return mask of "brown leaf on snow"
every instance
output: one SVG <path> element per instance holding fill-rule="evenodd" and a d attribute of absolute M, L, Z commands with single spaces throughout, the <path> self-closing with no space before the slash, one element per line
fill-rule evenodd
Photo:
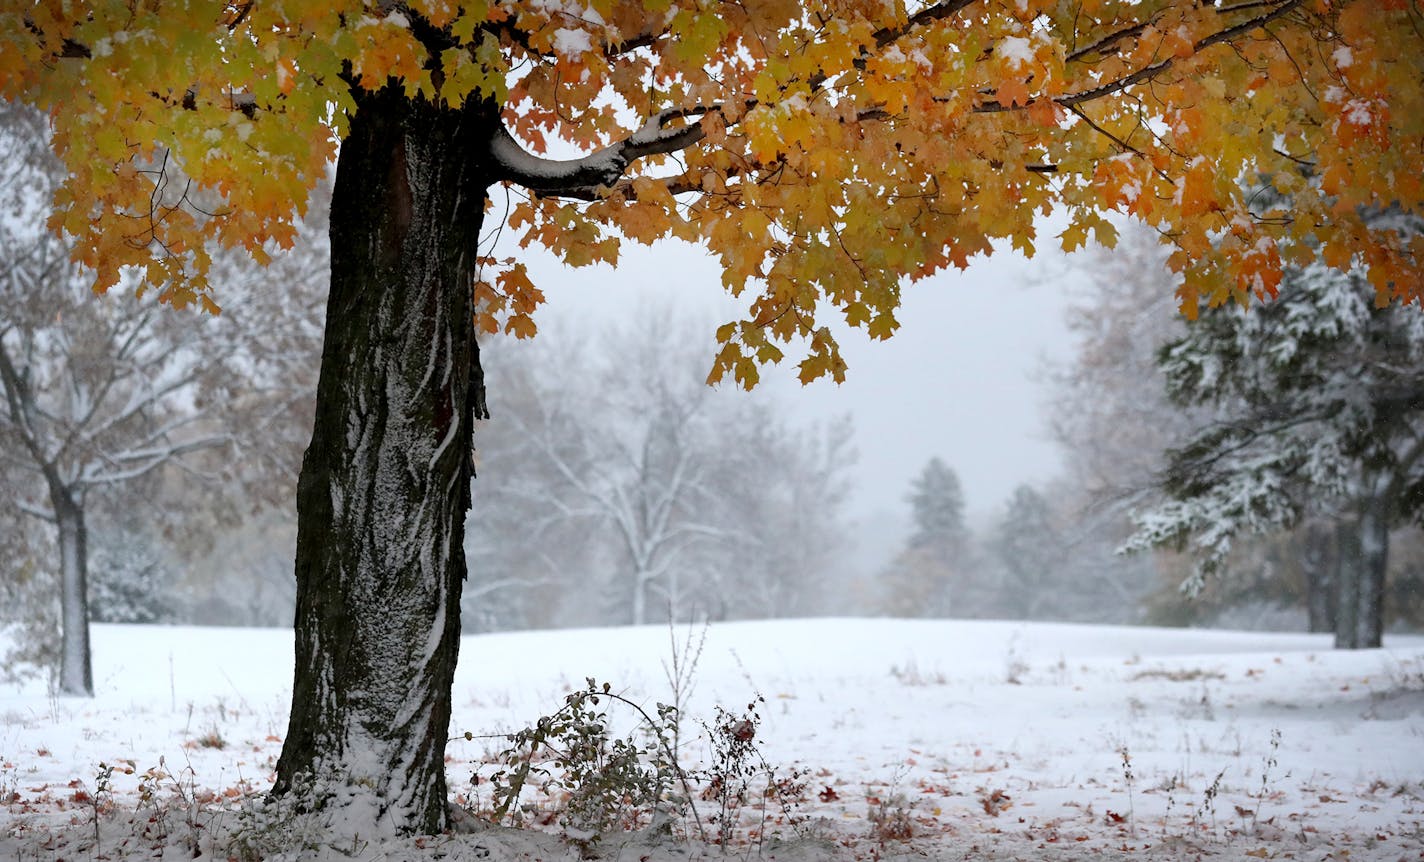
<path fill-rule="evenodd" d="M 991 791 L 981 790 L 980 795 L 981 805 L 986 813 L 995 817 L 1012 805 L 1011 797 L 1001 790 L 996 789 Z"/>

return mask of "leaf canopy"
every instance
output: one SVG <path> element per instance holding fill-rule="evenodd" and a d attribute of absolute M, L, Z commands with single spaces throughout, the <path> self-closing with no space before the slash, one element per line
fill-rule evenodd
<path fill-rule="evenodd" d="M 273 244 L 287 244 L 312 186 L 328 171 L 358 90 L 398 85 L 412 98 L 436 101 L 495 100 L 520 153 L 506 174 L 513 201 L 504 224 L 525 245 L 545 246 L 571 265 L 616 262 L 621 243 L 677 238 L 702 245 L 721 262 L 725 288 L 748 301 L 746 318 L 721 329 L 712 377 L 755 383 L 760 363 L 779 361 L 787 341 L 805 345 L 799 376 L 843 378 L 845 367 L 824 317 L 837 313 L 878 339 L 892 335 L 903 285 L 991 253 L 1000 242 L 1029 254 L 1045 239 L 1071 251 L 1088 241 L 1114 242 L 1113 212 L 1140 218 L 1170 243 L 1182 311 L 1276 294 L 1283 266 L 1313 258 L 1366 273 L 1380 303 L 1421 300 L 1424 240 L 1366 214 L 1424 210 L 1424 12 L 1409 0 L 893 0 L 744 0 L 559 0 L 456 3 L 449 0 L 235 0 L 226 4 L 154 0 L 0 0 L 0 96 L 32 102 L 51 112 L 55 147 L 71 171 L 51 225 L 77 237 L 76 254 L 105 289 L 125 266 L 142 266 L 167 302 L 217 307 L 207 276 L 211 246 L 244 247 L 262 261 Z M 486 259 L 481 326 L 528 334 L 540 295 L 518 264 Z M 607 184 L 531 182 L 543 158 L 600 154 Z M 1247 191 L 1261 174 L 1271 178 L 1290 208 L 1259 205 Z M 1067 226 L 1057 237 L 1038 237 L 1041 215 L 1067 213 Z"/>

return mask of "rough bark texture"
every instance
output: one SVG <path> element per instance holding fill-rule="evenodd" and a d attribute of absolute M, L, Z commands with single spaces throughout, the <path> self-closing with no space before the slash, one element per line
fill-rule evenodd
<path fill-rule="evenodd" d="M 93 696 L 93 689 L 87 594 L 87 530 L 82 506 L 68 490 L 52 482 L 50 496 L 58 529 L 61 564 L 61 652 L 59 690 L 65 695 Z"/>
<path fill-rule="evenodd" d="M 449 733 L 451 687 L 458 649 L 460 592 L 466 572 L 463 537 L 471 474 L 471 413 L 483 410 L 470 306 L 472 274 L 487 187 L 487 143 L 497 118 L 487 106 L 472 103 L 457 111 L 410 100 L 395 87 L 361 95 L 339 158 L 331 220 L 332 273 L 314 433 L 303 464 L 298 493 L 296 664 L 291 719 L 277 771 L 276 794 L 287 793 L 310 777 L 334 796 L 316 799 L 316 805 L 363 799 L 343 820 L 369 831 L 435 833 L 448 825 L 443 756 Z"/>

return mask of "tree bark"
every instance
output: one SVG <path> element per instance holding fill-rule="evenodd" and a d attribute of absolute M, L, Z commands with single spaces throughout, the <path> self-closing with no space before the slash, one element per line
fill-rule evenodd
<path fill-rule="evenodd" d="M 1308 630 L 1313 633 L 1335 632 L 1336 628 L 1336 608 L 1338 593 L 1334 581 L 1336 563 L 1333 531 L 1318 523 L 1310 523 L 1304 530 L 1301 542 L 1300 562 L 1304 577 L 1308 612 Z"/>
<path fill-rule="evenodd" d="M 66 488 L 52 480 L 50 491 L 51 503 L 58 529 L 61 569 L 61 650 L 59 690 L 62 694 L 93 697 L 93 688 L 87 593 L 87 531 L 82 503 Z"/>
<path fill-rule="evenodd" d="M 1388 502 L 1377 496 L 1367 501 L 1361 514 L 1360 531 L 1362 555 L 1358 605 L 1353 647 L 1358 648 L 1377 648 L 1382 645 L 1384 588 L 1388 563 L 1389 534 Z"/>
<path fill-rule="evenodd" d="M 449 734 L 452 680 L 458 651 L 460 594 L 466 569 L 462 538 L 470 491 L 472 417 L 485 409 L 472 321 L 471 286 L 489 175 L 488 143 L 499 119 L 491 105 L 472 101 L 456 110 L 409 99 L 393 85 L 371 95 L 353 87 L 357 105 L 339 156 L 331 219 L 332 274 L 313 438 L 305 454 L 298 491 L 296 662 L 291 716 L 273 793 L 286 794 L 314 781 L 312 807 L 353 806 L 341 822 L 369 833 L 437 833 L 448 826 L 444 753 Z"/>
<path fill-rule="evenodd" d="M 1338 561 L 1336 577 L 1338 591 L 1335 647 L 1345 649 L 1379 648 L 1382 642 L 1384 585 L 1388 561 L 1388 508 L 1386 500 L 1375 495 L 1359 503 L 1357 519 L 1341 525 L 1337 547 Z"/>

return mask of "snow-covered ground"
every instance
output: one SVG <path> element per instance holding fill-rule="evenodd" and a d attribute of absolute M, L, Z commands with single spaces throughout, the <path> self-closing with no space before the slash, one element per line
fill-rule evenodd
<path fill-rule="evenodd" d="M 1424 859 L 1424 637 L 1391 636 L 1384 650 L 1336 653 L 1325 636 L 991 622 L 827 619 L 717 624 L 705 629 L 653 627 L 497 634 L 465 638 L 457 680 L 448 772 L 453 790 L 471 804 L 489 804 L 469 778 L 484 756 L 504 745 L 483 735 L 525 727 L 591 676 L 640 702 L 670 701 L 669 660 L 705 635 L 686 708 L 690 736 L 718 705 L 739 713 L 758 692 L 766 698 L 757 737 L 768 763 L 805 770 L 805 798 L 789 801 L 800 824 L 789 826 L 779 802 L 763 824 L 757 812 L 729 856 L 797 860 L 842 858 L 1021 859 Z M 0 692 L 0 860 L 227 859 L 244 799 L 267 786 L 285 729 L 291 678 L 291 633 L 273 630 L 95 625 L 95 699 L 53 698 L 40 682 Z M 344 850 L 359 859 L 577 859 L 557 836 L 491 830 L 472 835 L 354 845 Z M 703 852 L 683 845 L 616 839 L 603 844 L 609 859 L 685 859 Z M 762 830 L 810 837 L 784 843 L 751 840 Z M 690 761 L 704 753 L 705 741 L 687 743 Z M 341 849 L 326 849 L 322 858 L 346 858 Z"/>

